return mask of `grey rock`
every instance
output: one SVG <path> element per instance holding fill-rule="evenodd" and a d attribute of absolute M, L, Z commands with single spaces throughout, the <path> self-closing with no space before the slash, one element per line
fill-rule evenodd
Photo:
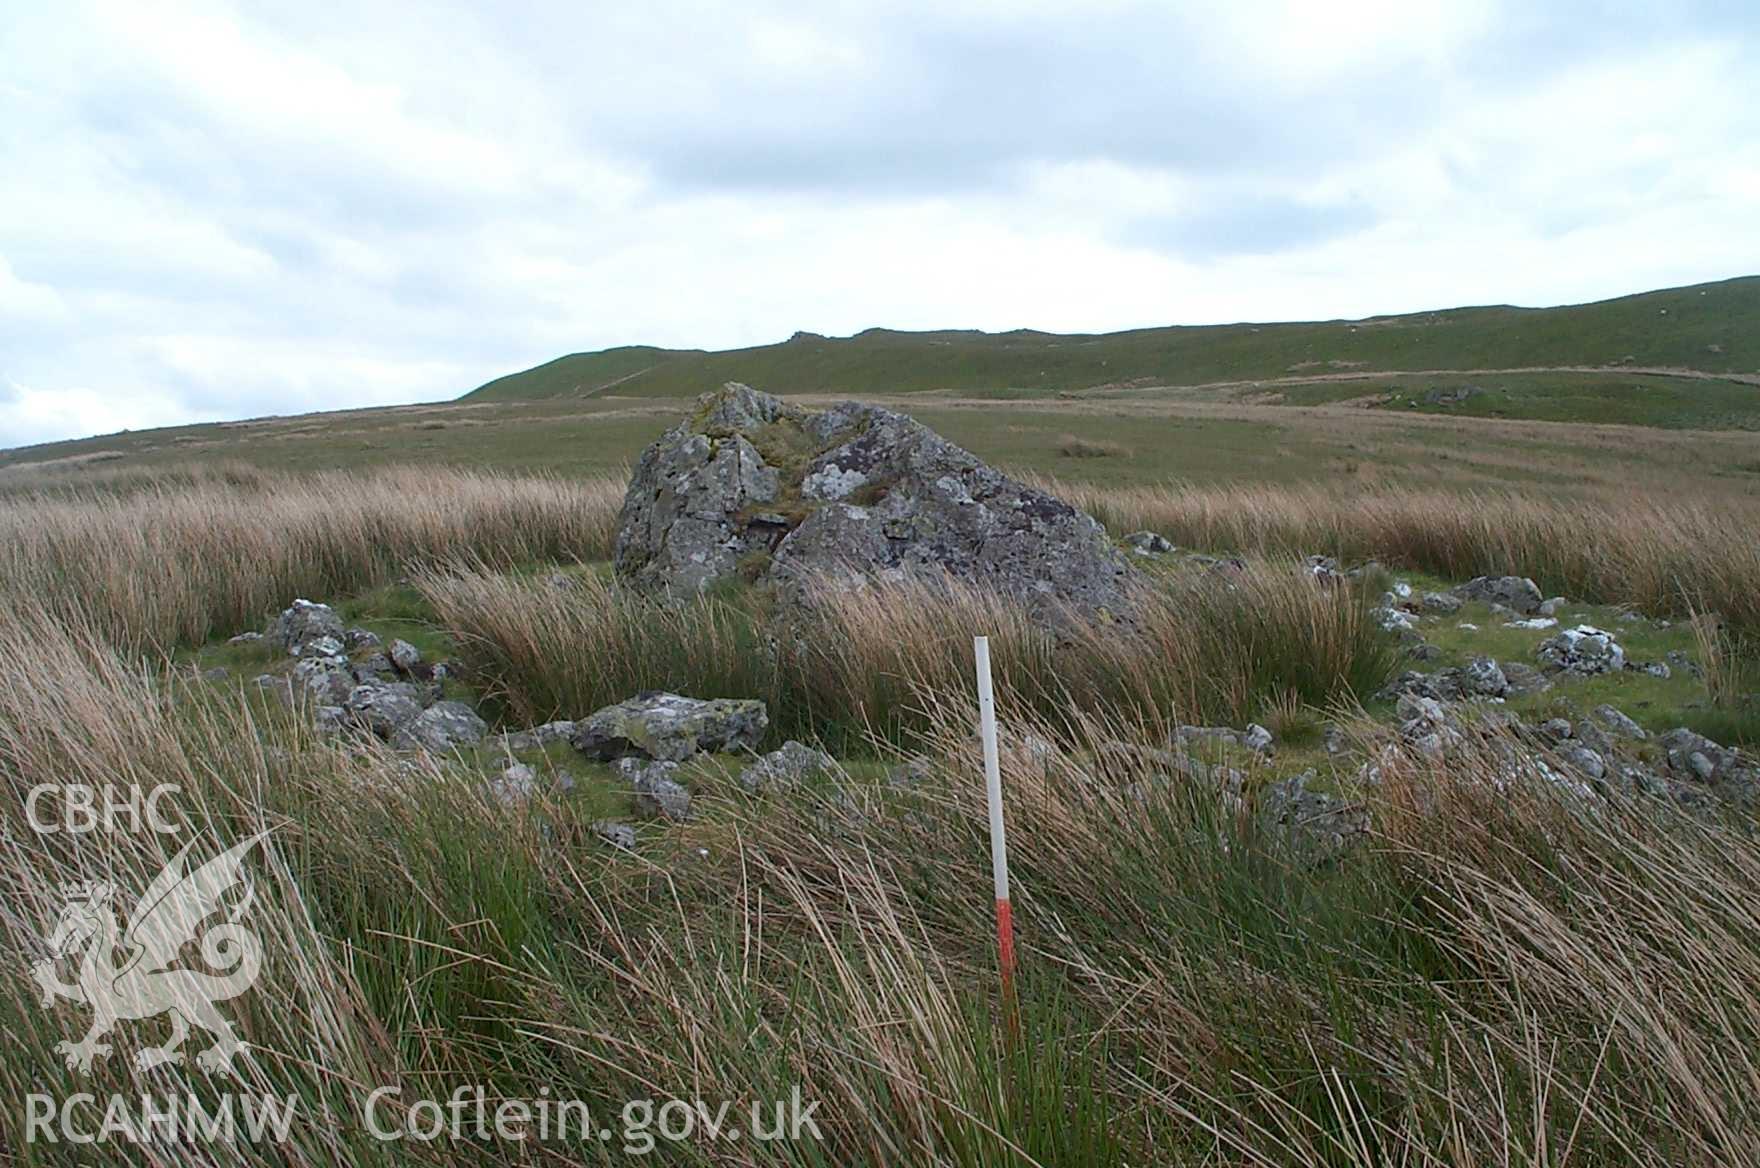
<path fill-rule="evenodd" d="M 1239 747 L 1258 753 L 1271 753 L 1274 739 L 1269 730 L 1257 724 L 1250 724 L 1244 731 L 1226 727 L 1214 726 L 1181 725 L 1176 728 L 1175 739 L 1180 743 L 1211 741 Z"/>
<path fill-rule="evenodd" d="M 1370 610 L 1370 617 L 1378 627 L 1387 632 L 1400 632 L 1413 630 L 1414 626 L 1410 617 L 1402 611 L 1387 605 L 1383 605 Z"/>
<path fill-rule="evenodd" d="M 381 644 L 381 638 L 375 632 L 358 626 L 347 628 L 344 635 L 343 640 L 346 649 L 351 652 L 367 648 L 375 648 Z"/>
<path fill-rule="evenodd" d="M 340 706 L 326 704 L 315 707 L 313 711 L 314 724 L 320 734 L 333 735 L 341 732 L 346 724 L 346 711 Z"/>
<path fill-rule="evenodd" d="M 648 760 L 623 756 L 614 763 L 614 769 L 630 783 L 636 795 L 636 805 L 645 813 L 683 822 L 690 817 L 691 796 L 688 790 L 673 777 L 677 770 L 677 762 Z"/>
<path fill-rule="evenodd" d="M 1499 665 L 1489 657 L 1475 657 L 1459 669 L 1460 686 L 1464 694 L 1469 696 L 1502 697 L 1508 692 L 1509 686 L 1505 675 Z"/>
<path fill-rule="evenodd" d="M 637 841 L 636 831 L 632 826 L 615 820 L 602 819 L 591 822 L 590 829 L 594 835 L 613 847 L 623 851 L 634 851 Z"/>
<path fill-rule="evenodd" d="M 335 656 L 302 657 L 291 672 L 292 693 L 306 696 L 322 705 L 342 706 L 355 685 L 355 681 L 345 659 Z"/>
<path fill-rule="evenodd" d="M 1715 777 L 1716 765 L 1705 753 L 1698 751 L 1692 751 L 1687 756 L 1687 768 L 1703 781 L 1709 782 Z"/>
<path fill-rule="evenodd" d="M 618 580 L 641 590 L 688 597 L 733 576 L 774 581 L 798 599 L 825 587 L 852 587 L 878 580 L 954 578 L 999 591 L 1048 610 L 1121 611 L 1130 569 L 1097 522 L 1056 498 L 1012 480 L 903 414 L 855 402 L 811 412 L 736 383 L 700 398 L 691 416 L 671 429 L 641 455 L 619 518 L 614 559 Z"/>
<path fill-rule="evenodd" d="M 1348 577 L 1340 570 L 1337 558 L 1321 555 L 1309 555 L 1303 560 L 1305 571 L 1318 582 L 1325 585 L 1335 585 L 1343 583 Z"/>
<path fill-rule="evenodd" d="M 505 806 L 514 806 L 528 802 L 538 793 L 539 785 L 537 773 L 530 765 L 515 762 L 507 766 L 500 775 L 486 784 L 490 797 Z"/>
<path fill-rule="evenodd" d="M 423 693 L 418 687 L 405 683 L 359 684 L 351 690 L 344 705 L 352 721 L 382 738 L 389 739 L 420 716 L 424 708 Z"/>
<path fill-rule="evenodd" d="M 764 702 L 753 699 L 723 699 L 701 700 L 663 692 L 648 692 L 598 711 L 577 723 L 570 742 L 587 756 L 603 761 L 634 755 L 677 762 L 700 752 L 755 750 L 769 724 Z"/>
<path fill-rule="evenodd" d="M 1553 683 L 1545 674 L 1533 666 L 1522 662 L 1503 661 L 1498 664 L 1504 675 L 1508 686 L 1505 697 L 1514 697 L 1527 696 L 1550 689 Z"/>
<path fill-rule="evenodd" d="M 1646 662 L 1644 663 L 1630 663 L 1628 667 L 1658 679 L 1667 680 L 1672 677 L 1672 669 L 1664 662 Z"/>
<path fill-rule="evenodd" d="M 1408 647 L 1405 651 L 1407 657 L 1422 662 L 1437 660 L 1444 654 L 1440 647 L 1428 642 L 1419 642 Z"/>
<path fill-rule="evenodd" d="M 1539 731 L 1542 735 L 1555 741 L 1573 738 L 1573 727 L 1571 722 L 1562 718 L 1552 718 L 1540 723 Z"/>
<path fill-rule="evenodd" d="M 1607 771 L 1602 756 L 1595 751 L 1583 746 L 1571 746 L 1563 752 L 1564 759 L 1577 769 L 1593 779 L 1601 779 Z"/>
<path fill-rule="evenodd" d="M 1643 740 L 1648 738 L 1647 732 L 1631 718 L 1616 708 L 1608 704 L 1603 704 L 1591 711 L 1591 716 L 1601 723 L 1604 727 L 1616 735 L 1633 740 Z"/>
<path fill-rule="evenodd" d="M 424 710 L 413 720 L 396 732 L 391 743 L 401 749 L 419 748 L 434 751 L 443 751 L 480 742 L 487 732 L 487 724 L 466 704 L 456 701 L 440 701 Z"/>
<path fill-rule="evenodd" d="M 1682 651 L 1672 649 L 1665 652 L 1665 661 L 1674 669 L 1682 671 L 1695 678 L 1700 678 L 1704 675 L 1701 667 Z"/>
<path fill-rule="evenodd" d="M 1438 615 L 1449 615 L 1459 611 L 1463 604 L 1462 599 L 1450 593 L 1438 592 L 1427 592 L 1422 595 L 1420 604 L 1425 612 Z"/>
<path fill-rule="evenodd" d="M 320 636 L 306 641 L 292 650 L 294 656 L 321 658 L 333 658 L 342 656 L 344 651 L 343 643 L 338 637 Z"/>
<path fill-rule="evenodd" d="M 1542 642 L 1537 651 L 1537 657 L 1546 667 L 1571 674 L 1588 675 L 1620 671 L 1625 665 L 1624 650 L 1609 633 L 1589 625 L 1578 625 Z"/>
<path fill-rule="evenodd" d="M 1132 548 L 1135 553 L 1141 555 L 1157 555 L 1169 553 L 1174 550 L 1174 545 L 1164 537 L 1152 531 L 1144 530 L 1127 534 L 1123 538 L 1123 542 Z"/>
<path fill-rule="evenodd" d="M 421 663 L 422 657 L 420 651 L 413 645 L 403 639 L 393 639 L 388 647 L 387 654 L 395 667 L 405 673 L 413 672 Z"/>
<path fill-rule="evenodd" d="M 1552 597 L 1542 602 L 1538 607 L 1537 611 L 1539 615 L 1547 617 L 1557 617 L 1567 605 L 1568 601 L 1563 597 Z"/>
<path fill-rule="evenodd" d="M 1467 600 L 1483 601 L 1495 609 L 1500 605 L 1521 615 L 1531 615 L 1539 611 L 1543 599 L 1538 587 L 1531 579 L 1515 576 L 1479 576 L 1455 588 L 1453 593 Z"/>
<path fill-rule="evenodd" d="M 790 739 L 779 749 L 763 756 L 744 767 L 739 777 L 740 784 L 750 793 L 788 789 L 813 776 L 834 773 L 837 767 L 836 761 L 830 755 Z"/>
<path fill-rule="evenodd" d="M 1402 740 L 1422 753 L 1434 757 L 1439 757 L 1461 740 L 1459 732 L 1454 728 L 1443 704 L 1438 700 L 1413 694 L 1406 694 L 1399 699 L 1396 708 L 1396 716 L 1399 723 L 1398 734 Z"/>
<path fill-rule="evenodd" d="M 230 677 L 229 671 L 224 667 L 217 666 L 204 670 L 201 675 L 203 679 L 212 682 L 224 682 Z"/>
<path fill-rule="evenodd" d="M 345 630 L 340 618 L 329 606 L 298 598 L 272 622 L 267 638 L 271 643 L 295 656 L 306 656 L 308 644 L 321 638 L 332 638 L 336 644 L 336 652 L 340 652 Z"/>
<path fill-rule="evenodd" d="M 256 631 L 244 631 L 228 639 L 228 643 L 235 645 L 251 644 L 261 642 L 265 640 L 264 634 Z"/>
<path fill-rule="evenodd" d="M 1255 802 L 1255 820 L 1262 835 L 1280 851 L 1303 862 L 1317 864 L 1336 860 L 1365 839 L 1371 824 L 1367 810 L 1326 793 L 1307 789 L 1315 774 L 1311 771 L 1269 784 L 1258 793 Z"/>
<path fill-rule="evenodd" d="M 505 750 L 516 751 L 540 749 L 554 742 L 567 739 L 574 734 L 577 725 L 574 721 L 556 720 L 527 729 L 511 732 L 501 736 Z"/>
<path fill-rule="evenodd" d="M 363 684 L 391 680 L 397 676 L 397 672 L 388 656 L 381 652 L 374 652 L 367 655 L 352 665 L 352 672 L 356 679 Z"/>

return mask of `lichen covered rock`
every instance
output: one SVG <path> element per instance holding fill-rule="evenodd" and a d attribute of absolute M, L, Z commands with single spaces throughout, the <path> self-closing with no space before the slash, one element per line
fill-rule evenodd
<path fill-rule="evenodd" d="M 1062 501 L 1009 478 L 902 413 L 850 401 L 822 411 L 805 410 L 732 382 L 699 400 L 694 412 L 644 451 L 626 494 L 616 539 L 615 566 L 619 580 L 645 591 L 688 597 L 726 579 L 769 580 L 803 596 L 816 588 L 885 579 L 956 579 L 1023 599 L 1090 613 L 1119 610 L 1129 567 L 1096 521 Z"/>
<path fill-rule="evenodd" d="M 769 724 L 764 702 L 753 699 L 695 699 L 671 693 L 648 692 L 601 710 L 576 723 L 570 742 L 590 758 L 606 761 L 632 756 L 677 762 L 700 752 L 731 751 L 756 748 Z"/>

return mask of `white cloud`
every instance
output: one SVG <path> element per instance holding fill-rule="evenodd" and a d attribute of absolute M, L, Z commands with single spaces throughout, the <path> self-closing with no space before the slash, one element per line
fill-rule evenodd
<path fill-rule="evenodd" d="M 722 347 L 879 325 L 1101 330 L 1161 323 L 1347 315 L 1487 301 L 1566 302 L 1760 270 L 1760 16 L 1713 3 L 1593 17 L 1576 4 L 1247 1 L 1185 8 L 1136 0 L 724 6 L 686 0 L 623 7 L 540 1 L 513 16 L 406 0 L 261 8 L 204 0 L 147 5 L 72 0 L 0 14 L 0 155 L 0 377 L 79 390 L 15 389 L 0 406 L 0 444 L 189 419 L 450 397 L 491 376 L 568 351 L 631 342 Z"/>

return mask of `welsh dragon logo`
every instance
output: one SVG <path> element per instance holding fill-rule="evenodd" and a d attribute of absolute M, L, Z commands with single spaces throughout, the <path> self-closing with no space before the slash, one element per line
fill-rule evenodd
<path fill-rule="evenodd" d="M 207 1073 L 232 1073 L 232 1058 L 246 1047 L 214 1004 L 242 994 L 253 985 L 261 970 L 262 950 L 258 937 L 239 923 L 253 900 L 254 889 L 242 868 L 243 855 L 269 833 L 265 830 L 191 871 L 185 871 L 191 841 L 157 874 L 128 917 L 126 930 L 120 930 L 112 906 L 113 886 L 100 880 L 62 888 L 66 904 L 47 942 L 50 956 L 31 967 L 45 1008 L 62 998 L 92 1007 L 91 1027 L 81 1041 L 56 1044 L 69 1069 L 88 1073 L 95 1058 L 110 1055 L 111 1045 L 102 1041 L 119 1021 L 143 1021 L 169 1013 L 172 1031 L 163 1045 L 140 1050 L 134 1062 L 140 1071 L 185 1061 L 180 1048 L 193 1025 L 210 1033 L 215 1041 L 196 1055 L 196 1064 Z M 168 967 L 199 935 L 201 959 L 212 971 Z M 77 964 L 74 982 L 63 981 L 57 967 L 65 959 Z M 228 910 L 224 895 L 237 884 L 245 890 Z M 202 926 L 222 911 L 224 919 Z"/>

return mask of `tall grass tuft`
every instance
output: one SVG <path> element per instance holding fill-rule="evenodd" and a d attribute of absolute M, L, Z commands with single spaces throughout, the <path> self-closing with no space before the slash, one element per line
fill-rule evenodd
<path fill-rule="evenodd" d="M 1207 576 L 1144 589 L 1129 618 L 1116 622 L 1049 623 L 1016 601 L 952 584 L 828 592 L 810 606 L 778 605 L 759 591 L 737 598 L 713 595 L 682 604 L 650 600 L 589 576 L 566 585 L 478 568 L 429 569 L 414 580 L 444 625 L 457 634 L 465 657 L 528 720 L 579 716 L 644 689 L 673 689 L 701 697 L 758 696 L 768 702 L 778 733 L 855 746 L 871 735 L 897 740 L 924 727 L 923 694 L 969 683 L 972 635 L 986 633 L 996 647 L 999 692 L 1045 719 L 1107 709 L 1166 731 L 1178 720 L 1216 719 L 1240 725 L 1276 698 L 1320 706 L 1372 692 L 1392 673 L 1395 648 L 1365 614 L 1363 599 L 1352 590 L 1325 588 L 1289 563 L 1266 563 L 1226 576 Z"/>
<path fill-rule="evenodd" d="M 1658 615 L 1687 616 L 1694 608 L 1719 612 L 1737 630 L 1760 631 L 1760 543 L 1734 534 L 1760 528 L 1760 502 L 1750 496 L 1682 497 L 1643 492 L 1615 498 L 1550 497 L 1533 491 L 1479 494 L 1382 488 L 1339 491 L 1323 487 L 1263 485 L 1235 487 L 1177 485 L 1125 488 L 1045 483 L 1119 533 L 1147 527 L 1186 547 L 1286 555 L 1325 553 L 1357 561 L 1371 558 L 1456 579 L 1483 574 L 1532 576 L 1545 589 L 1593 603 L 1625 603 Z"/>
<path fill-rule="evenodd" d="M 606 478 L 579 482 L 503 476 L 451 469 L 405 467 L 364 474 L 331 473 L 298 478 L 199 477 L 190 482 L 174 474 L 158 485 L 140 483 L 124 494 L 11 496 L 0 501 L 0 602 L 35 600 L 63 617 L 80 619 L 129 652 L 161 651 L 259 625 L 265 613 L 285 606 L 295 595 L 323 599 L 357 592 L 388 582 L 413 566 L 466 555 L 497 563 L 607 556 L 623 486 Z"/>

